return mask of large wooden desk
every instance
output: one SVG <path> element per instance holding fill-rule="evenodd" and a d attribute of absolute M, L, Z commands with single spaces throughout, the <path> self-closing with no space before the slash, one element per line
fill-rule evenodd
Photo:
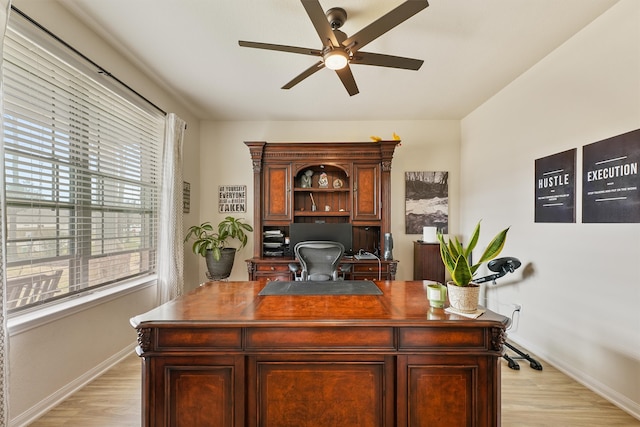
<path fill-rule="evenodd" d="M 264 284 L 257 282 L 209 282 L 191 293 L 130 320 L 138 332 L 138 353 L 142 359 L 142 418 L 144 426 L 256 426 L 281 427 L 454 426 L 500 426 L 500 358 L 508 319 L 489 310 L 477 319 L 470 319 L 429 307 L 424 288 L 427 282 L 377 281 L 384 295 L 258 296 Z"/>

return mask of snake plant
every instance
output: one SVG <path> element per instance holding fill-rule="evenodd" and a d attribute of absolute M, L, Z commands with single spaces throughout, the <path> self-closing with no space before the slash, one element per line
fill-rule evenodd
<path fill-rule="evenodd" d="M 481 265 L 497 257 L 502 250 L 504 246 L 509 228 L 504 229 L 495 236 L 489 244 L 476 264 L 469 265 L 470 256 L 477 244 L 480 232 L 480 221 L 475 228 L 468 245 L 465 248 L 456 237 L 445 240 L 442 234 L 437 235 L 440 245 L 440 253 L 444 264 L 451 276 L 453 282 L 458 286 L 466 287 L 470 285 L 476 272 Z"/>

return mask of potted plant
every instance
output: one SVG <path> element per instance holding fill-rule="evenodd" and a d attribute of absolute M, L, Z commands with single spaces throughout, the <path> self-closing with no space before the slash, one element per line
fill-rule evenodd
<path fill-rule="evenodd" d="M 191 239 L 194 239 L 192 250 L 194 254 L 203 256 L 206 260 L 208 272 L 208 278 L 212 280 L 219 280 L 224 279 L 230 276 L 234 261 L 236 250 L 246 246 L 248 239 L 247 233 L 253 231 L 252 226 L 241 221 L 243 220 L 228 216 L 218 224 L 216 230 L 210 222 L 205 222 L 199 225 L 192 226 L 188 229 L 188 233 L 185 238 L 185 242 Z M 239 243 L 239 248 L 228 247 L 229 241 L 236 239 Z"/>
<path fill-rule="evenodd" d="M 472 234 L 468 246 L 464 247 L 456 237 L 445 240 L 442 234 L 437 234 L 440 245 L 440 253 L 444 264 L 451 276 L 451 281 L 447 283 L 450 305 L 454 309 L 461 312 L 470 313 L 477 311 L 480 286 L 473 282 L 473 278 L 478 269 L 482 264 L 491 260 L 499 255 L 504 246 L 509 228 L 500 231 L 491 241 L 476 264 L 469 264 L 470 256 L 477 244 L 480 232 L 480 222 L 478 222 Z"/>

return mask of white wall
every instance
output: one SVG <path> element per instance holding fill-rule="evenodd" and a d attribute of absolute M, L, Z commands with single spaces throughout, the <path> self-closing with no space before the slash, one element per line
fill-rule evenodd
<path fill-rule="evenodd" d="M 577 172 L 582 171 L 581 146 L 640 128 L 640 1 L 623 0 L 462 121 L 461 230 L 468 235 L 477 220 L 482 219 L 486 240 L 502 227 L 510 225 L 511 229 L 504 254 L 521 258 L 524 268 L 500 281 L 499 286 L 488 289 L 489 306 L 505 314 L 511 313 L 510 303 L 519 303 L 523 306 L 519 323 L 509 336 L 630 412 L 640 419 L 640 271 L 637 267 L 640 256 L 640 224 L 581 224 L 581 175 L 577 176 L 577 222 L 573 224 L 534 223 L 534 160 L 573 148 L 578 148 Z"/>
<path fill-rule="evenodd" d="M 382 121 L 344 122 L 202 122 L 201 127 L 201 187 L 203 191 L 200 218 L 216 223 L 225 215 L 217 213 L 217 185 L 248 185 L 248 212 L 244 215 L 237 215 L 253 223 L 253 173 L 249 151 L 242 141 L 292 142 L 301 141 L 327 142 L 332 141 L 369 141 L 369 135 L 377 135 L 390 140 L 394 131 L 402 137 L 402 145 L 396 149 L 392 164 L 392 194 L 391 207 L 392 225 L 391 229 L 394 239 L 394 258 L 399 259 L 397 280 L 411 280 L 413 276 L 413 240 L 421 239 L 422 235 L 406 235 L 404 225 L 404 171 L 450 171 L 449 187 L 450 201 L 450 226 L 457 228 L 458 223 L 459 149 L 459 121 L 404 121 L 386 122 Z M 248 245 L 236 257 L 231 280 L 246 280 L 248 276 L 244 260 L 253 256 L 253 234 Z M 203 259 L 200 263 L 200 277 L 204 280 L 206 268 Z M 184 256 L 196 257 L 189 253 Z"/>
<path fill-rule="evenodd" d="M 9 340 L 9 398 L 11 425 L 21 425 L 38 415 L 74 389 L 109 367 L 124 355 L 132 353 L 136 338 L 135 330 L 129 325 L 129 318 L 153 308 L 156 301 L 155 285 L 119 296 L 79 311 L 71 312 L 48 323 L 11 329 Z M 185 180 L 192 182 L 192 213 L 185 216 L 185 223 L 195 222 L 199 211 L 199 123 L 196 117 L 159 86 L 133 66 L 95 34 L 91 32 L 57 3 L 52 1 L 41 1 L 14 0 L 14 5 L 97 63 L 110 70 L 113 74 L 166 111 L 176 113 L 188 123 L 184 144 Z M 186 260 L 186 276 L 196 278 L 198 269 L 196 260 Z"/>

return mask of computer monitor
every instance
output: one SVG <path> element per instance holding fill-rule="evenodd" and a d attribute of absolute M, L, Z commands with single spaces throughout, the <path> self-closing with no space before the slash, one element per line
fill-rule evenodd
<path fill-rule="evenodd" d="M 289 228 L 290 246 L 292 250 L 296 243 L 303 241 L 315 240 L 324 241 L 335 241 L 343 244 L 346 252 L 352 251 L 352 225 L 349 223 L 291 223 Z"/>

